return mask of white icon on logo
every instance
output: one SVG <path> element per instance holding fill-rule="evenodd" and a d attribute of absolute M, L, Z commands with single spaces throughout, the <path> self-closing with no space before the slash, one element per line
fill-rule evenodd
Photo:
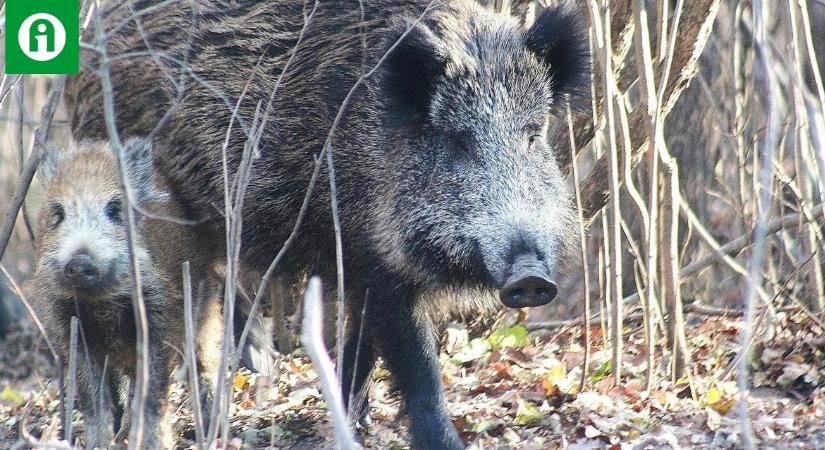
<path fill-rule="evenodd" d="M 65 46 L 66 40 L 66 32 L 64 27 L 60 21 L 54 16 L 46 13 L 38 13 L 30 16 L 24 20 L 18 32 L 18 44 L 25 55 L 30 58 L 37 61 L 48 61 L 53 59 L 58 56 Z"/>

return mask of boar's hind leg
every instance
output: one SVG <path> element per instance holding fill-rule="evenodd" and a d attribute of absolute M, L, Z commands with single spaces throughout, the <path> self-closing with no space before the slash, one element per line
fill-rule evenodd
<path fill-rule="evenodd" d="M 383 359 L 396 382 L 396 386 L 403 397 L 406 413 L 410 418 L 411 433 L 416 447 L 423 450 L 448 449 L 453 450 L 465 448 L 446 411 L 440 375 L 440 368 L 438 360 L 438 350 L 433 334 L 432 324 L 417 311 L 411 299 L 387 298 L 382 301 L 370 301 L 379 311 L 368 311 L 371 319 L 366 323 Z"/>
<path fill-rule="evenodd" d="M 213 279 L 209 281 L 205 298 L 201 306 L 201 311 L 198 318 L 197 359 L 201 408 L 204 419 L 204 425 L 208 425 L 208 419 L 211 415 L 215 391 L 219 377 L 220 360 L 223 352 L 224 322 L 222 307 L 223 290 L 218 281 Z"/>

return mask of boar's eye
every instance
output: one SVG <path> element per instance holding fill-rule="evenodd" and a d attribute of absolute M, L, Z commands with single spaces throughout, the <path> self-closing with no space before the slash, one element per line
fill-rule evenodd
<path fill-rule="evenodd" d="M 54 230 L 64 221 L 65 217 L 65 212 L 63 207 L 59 204 L 55 204 L 51 206 L 50 215 L 48 221 L 48 227 L 50 230 Z"/>
<path fill-rule="evenodd" d="M 114 199 L 107 204 L 105 208 L 105 213 L 108 219 L 112 222 L 120 225 L 123 221 L 122 208 L 122 204 L 120 199 Z"/>
<path fill-rule="evenodd" d="M 535 134 L 530 136 L 528 140 L 530 149 L 534 149 L 535 148 L 543 143 L 543 136 L 539 134 Z"/>
<path fill-rule="evenodd" d="M 456 152 L 462 155 L 469 155 L 473 153 L 474 139 L 473 135 L 467 131 L 462 131 L 454 134 L 453 139 L 454 144 Z"/>

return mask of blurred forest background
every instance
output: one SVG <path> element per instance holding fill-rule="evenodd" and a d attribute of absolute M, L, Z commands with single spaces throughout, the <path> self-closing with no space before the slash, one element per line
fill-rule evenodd
<path fill-rule="evenodd" d="M 564 294 L 547 308 L 503 313 L 489 332 L 454 323 L 446 329 L 442 358 L 447 395 L 457 428 L 477 448 L 607 448 L 753 448 L 825 448 L 825 152 L 825 1 L 819 0 L 578 0 L 573 2 L 590 21 L 593 53 L 593 100 L 587 112 L 576 110 L 556 118 L 553 143 L 576 195 L 586 232 L 582 242 L 583 266 L 570 268 L 559 289 Z M 36 437 L 54 439 L 60 436 L 54 366 L 11 281 L 22 282 L 33 269 L 33 242 L 28 223 L 38 207 L 38 183 L 34 183 L 2 261 L 4 276 L 0 276 L 0 448 L 22 442 L 21 423 Z M 244 371 L 234 375 L 233 446 L 309 448 L 330 444 L 332 438 L 313 369 L 301 349 L 279 356 L 280 373 L 270 380 Z M 52 77 L 4 75 L 0 87 L 0 211 L 7 212 L 53 82 Z M 365 443 L 374 448 L 400 447 L 406 438 L 394 419 L 398 404 L 380 382 Z M 547 1 L 481 0 L 487 7 L 512 14 L 528 24 Z M 58 107 L 49 138 L 60 141 L 69 136 L 64 112 Z M 185 448 L 192 424 L 180 397 L 177 428 Z M 295 319 L 287 316 L 285 327 L 295 332 Z M 177 384 L 181 399 L 187 390 Z"/>

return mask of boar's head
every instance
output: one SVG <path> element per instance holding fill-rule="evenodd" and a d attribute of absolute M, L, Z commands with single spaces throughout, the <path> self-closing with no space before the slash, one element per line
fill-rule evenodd
<path fill-rule="evenodd" d="M 577 215 L 547 137 L 552 120 L 565 120 L 565 101 L 579 102 L 589 83 L 589 51 L 586 27 L 567 5 L 547 9 L 526 29 L 516 22 L 469 5 L 454 5 L 439 9 L 419 22 L 403 21 L 393 42 L 402 38 L 386 59 L 376 89 L 381 99 L 386 165 L 393 180 L 383 224 L 395 231 L 395 238 L 383 240 L 399 249 L 388 252 L 388 259 L 399 269 L 431 283 L 485 286 L 498 289 L 500 301 L 511 308 L 548 304 L 557 294 L 556 269 L 576 253 Z"/>

